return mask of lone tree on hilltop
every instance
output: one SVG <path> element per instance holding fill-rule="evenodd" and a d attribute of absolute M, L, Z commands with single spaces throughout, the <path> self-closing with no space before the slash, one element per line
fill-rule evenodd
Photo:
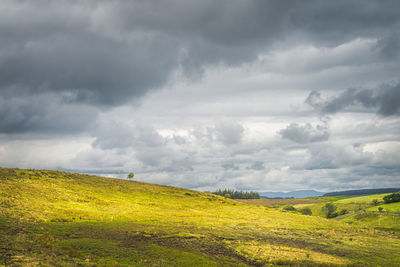
<path fill-rule="evenodd" d="M 132 172 L 128 174 L 127 177 L 128 179 L 132 179 L 134 177 L 134 173 Z"/>

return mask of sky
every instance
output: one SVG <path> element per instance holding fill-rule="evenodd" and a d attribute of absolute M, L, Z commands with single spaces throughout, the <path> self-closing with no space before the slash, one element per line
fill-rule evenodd
<path fill-rule="evenodd" d="M 369 188 L 400 187 L 400 1 L 343 0 L 331 1 L 202 0 L 66 1 L 28 1 L 0 0 L 0 166 L 7 167 L 64 170 L 123 178 L 130 172 L 135 172 L 135 180 L 207 191 L 223 188 L 259 191 L 286 191 L 308 189 L 326 191 Z"/>

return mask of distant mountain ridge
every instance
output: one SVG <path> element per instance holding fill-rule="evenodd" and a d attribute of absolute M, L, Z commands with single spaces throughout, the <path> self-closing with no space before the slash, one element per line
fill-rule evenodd
<path fill-rule="evenodd" d="M 361 196 L 366 195 L 379 194 L 392 193 L 400 191 L 400 188 L 380 188 L 378 189 L 369 189 L 351 190 L 343 191 L 329 192 L 324 194 L 323 196 Z"/>
<path fill-rule="evenodd" d="M 264 198 L 299 198 L 316 197 L 321 196 L 325 193 L 313 190 L 296 190 L 298 191 L 284 192 L 259 192 L 259 195 Z"/>

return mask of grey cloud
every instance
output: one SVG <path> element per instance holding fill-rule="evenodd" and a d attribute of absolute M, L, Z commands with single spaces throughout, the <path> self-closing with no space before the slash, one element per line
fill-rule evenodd
<path fill-rule="evenodd" d="M 248 167 L 247 168 L 247 169 L 259 171 L 262 170 L 266 169 L 265 168 L 264 162 L 258 161 L 256 161 L 253 163 Z"/>
<path fill-rule="evenodd" d="M 98 126 L 93 130 L 93 135 L 96 139 L 93 144 L 93 146 L 103 149 L 121 149 L 134 147 L 135 148 L 158 148 L 164 145 L 166 141 L 159 133 L 150 126 L 144 125 L 128 125 L 124 123 L 115 122 L 111 121 L 99 121 Z"/>
<path fill-rule="evenodd" d="M 221 165 L 221 166 L 225 171 L 232 170 L 239 170 L 239 166 L 238 166 L 235 164 L 231 162 L 230 163 L 226 163 Z"/>
<path fill-rule="evenodd" d="M 372 159 L 372 155 L 364 152 L 356 147 L 348 145 L 342 146 L 328 144 L 326 145 L 319 145 L 311 147 L 309 149 L 311 156 L 304 165 L 304 169 L 308 170 L 325 169 L 336 169 L 340 168 L 360 166 L 369 164 Z"/>
<path fill-rule="evenodd" d="M 114 104 L 126 100 L 125 96 L 141 96 L 149 89 L 159 86 L 166 80 L 171 68 L 176 64 L 172 55 L 177 48 L 165 41 L 161 44 L 152 44 L 145 40 L 141 40 L 129 45 L 108 40 L 101 36 L 78 32 L 74 34 L 68 33 L 59 33 L 45 39 L 31 41 L 25 40 L 30 45 L 25 45 L 0 59 L 0 87 L 5 88 L 15 85 L 21 85 L 28 88 L 33 93 L 51 91 L 73 91 L 80 92 L 81 101 Z"/>
<path fill-rule="evenodd" d="M 28 97 L 24 96 L 16 97 L 2 97 L 0 94 L 0 133 L 12 134 L 19 133 L 25 133 L 29 132 L 36 133 L 59 134 L 66 134 L 79 133 L 86 130 L 92 126 L 97 117 L 97 110 L 91 106 L 80 104 L 74 104 L 68 103 L 69 95 L 40 94 Z"/>
<path fill-rule="evenodd" d="M 244 134 L 244 129 L 242 125 L 236 122 L 232 121 L 221 121 L 215 125 L 215 132 L 217 140 L 221 142 L 226 145 L 232 145 L 240 143 Z"/>
<path fill-rule="evenodd" d="M 169 166 L 163 169 L 162 170 L 162 171 L 169 172 L 175 172 L 175 173 L 179 172 L 194 171 L 194 170 L 193 166 L 195 162 L 188 157 L 184 158 L 181 158 L 172 160 L 168 165 Z"/>
<path fill-rule="evenodd" d="M 394 33 L 394 34 L 386 36 L 378 41 L 376 48 L 381 54 L 384 58 L 391 60 L 397 60 L 399 56 L 400 52 L 400 33 Z"/>
<path fill-rule="evenodd" d="M 292 123 L 285 128 L 279 131 L 279 134 L 285 139 L 290 140 L 297 143 L 304 144 L 315 142 L 325 141 L 329 139 L 329 131 L 327 125 L 323 124 L 324 125 L 317 125 L 314 127 L 308 123 L 304 125 L 300 125 L 296 123 Z"/>
<path fill-rule="evenodd" d="M 197 127 L 191 130 L 190 134 L 198 140 L 203 142 L 212 143 L 216 141 L 221 143 L 226 146 L 238 144 L 241 142 L 244 135 L 244 127 L 239 123 L 233 120 L 223 119 L 217 121 L 214 125 L 205 127 Z"/>
<path fill-rule="evenodd" d="M 187 139 L 185 137 L 177 135 L 174 135 L 173 138 L 172 138 L 175 143 L 179 145 L 183 145 L 187 143 Z"/>
<path fill-rule="evenodd" d="M 398 29 L 400 20 L 398 10 L 399 2 L 395 0 L 390 0 L 382 2 L 357 0 L 349 1 L 345 0 L 331 1 L 327 2 L 322 0 L 310 1 L 306 4 L 302 4 L 291 18 L 292 25 L 303 33 L 315 42 L 324 45 L 333 45 L 353 39 L 357 37 L 361 38 L 382 37 L 392 33 L 393 29 Z"/>
<path fill-rule="evenodd" d="M 294 1 L 237 0 L 93 1 L 21 1 L 3 0 L 0 6 L 0 161 L 21 166 L 38 162 L 22 154 L 42 155 L 40 159 L 52 158 L 51 150 L 60 157 L 45 165 L 54 168 L 61 166 L 71 169 L 111 171 L 134 171 L 149 181 L 188 187 L 222 187 L 251 188 L 272 187 L 276 190 L 302 188 L 308 185 L 331 188 L 351 177 L 351 187 L 362 181 L 372 182 L 374 173 L 391 185 L 398 176 L 397 157 L 392 153 L 370 154 L 361 152 L 365 142 L 398 141 L 399 117 L 376 118 L 366 111 L 373 111 L 385 116 L 399 114 L 399 85 L 389 85 L 374 89 L 349 89 L 342 93 L 335 91 L 357 86 L 367 86 L 398 79 L 399 1 L 349 0 L 328 1 L 316 0 Z M 325 88 L 333 98 L 327 98 L 320 92 L 311 92 L 306 102 L 323 115 L 344 111 L 363 111 L 357 114 L 342 114 L 333 118 L 334 123 L 330 127 L 324 122 L 305 124 L 314 115 L 297 104 L 305 93 L 319 88 Z M 29 148 L 20 139 L 31 140 L 44 133 L 45 138 L 54 142 L 37 142 Z M 60 146 L 69 134 L 73 145 Z M 359 143 L 359 149 L 348 146 L 343 143 Z M 287 125 L 281 126 L 282 121 L 288 121 Z"/>
<path fill-rule="evenodd" d="M 396 84 L 390 85 L 383 85 L 378 89 L 348 89 L 337 96 L 326 99 L 322 98 L 320 93 L 315 91 L 311 92 L 305 101 L 308 104 L 323 113 L 334 113 L 339 112 L 348 108 L 352 108 L 363 107 L 367 109 L 372 109 L 382 116 L 398 115 L 400 110 L 400 83 Z"/>
<path fill-rule="evenodd" d="M 29 92 L 34 93 L 46 91 L 80 91 L 80 101 L 115 105 L 134 97 L 140 97 L 153 88 L 160 87 L 166 82 L 173 71 L 182 68 L 184 73 L 200 73 L 205 65 L 220 63 L 234 65 L 250 61 L 276 41 L 285 39 L 294 33 L 306 36 L 312 42 L 322 38 L 338 44 L 343 41 L 336 38 L 340 32 L 353 38 L 367 36 L 386 35 L 387 30 L 399 24 L 398 1 L 386 1 L 384 5 L 369 1 L 338 1 L 331 2 L 317 1 L 306 1 L 301 4 L 297 1 L 244 1 L 240 0 L 228 1 L 187 1 L 169 0 L 162 3 L 155 1 L 119 1 L 109 2 L 87 1 L 83 3 L 72 1 L 55 2 L 47 1 L 3 1 L 0 16 L 2 43 L 0 51 L 0 87 L 4 89 L 17 84 L 27 87 Z"/>
<path fill-rule="evenodd" d="M 48 1 L 39 1 L 34 3 L 6 1 L 1 17 L 0 33 L 4 41 L 0 53 L 0 88 L 7 88 L 16 84 L 26 87 L 33 93 L 48 91 L 69 91 L 74 90 L 82 93 L 81 101 L 114 105 L 123 102 L 132 97 L 138 97 L 166 82 L 171 72 L 183 66 L 184 72 L 201 72 L 202 65 L 222 62 L 233 63 L 240 63 L 256 56 L 265 40 L 280 34 L 279 26 L 282 22 L 272 23 L 279 18 L 279 14 L 284 14 L 288 5 L 278 1 L 246 3 L 239 1 L 224 1 L 217 3 L 210 1 L 172 1 L 161 3 L 150 1 L 119 1 L 111 3 L 91 1 L 78 5 L 73 1 L 66 1 L 57 5 Z"/>

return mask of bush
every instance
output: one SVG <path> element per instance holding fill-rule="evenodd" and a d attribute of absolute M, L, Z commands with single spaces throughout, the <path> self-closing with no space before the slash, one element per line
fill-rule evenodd
<path fill-rule="evenodd" d="M 378 207 L 378 211 L 381 212 L 383 211 L 383 207 Z"/>
<path fill-rule="evenodd" d="M 372 204 L 376 206 L 376 205 L 380 204 L 379 203 L 378 199 L 373 199 L 372 202 Z"/>
<path fill-rule="evenodd" d="M 325 218 L 334 218 L 339 216 L 338 212 L 334 212 L 326 215 L 328 216 Z"/>
<path fill-rule="evenodd" d="M 296 208 L 294 206 L 288 205 L 289 206 L 285 206 L 283 209 L 283 210 L 288 211 L 296 211 Z"/>
<path fill-rule="evenodd" d="M 400 192 L 396 193 L 394 193 L 387 195 L 383 197 L 384 202 L 387 203 L 400 202 Z"/>
<path fill-rule="evenodd" d="M 340 216 L 346 214 L 347 214 L 348 211 L 346 209 L 342 209 L 338 214 Z"/>
<path fill-rule="evenodd" d="M 304 208 L 303 208 L 299 211 L 304 215 L 312 215 L 312 212 L 310 208 L 306 207 Z"/>
<path fill-rule="evenodd" d="M 338 216 L 339 214 L 336 212 L 335 212 L 337 208 L 333 203 L 328 203 L 324 205 L 321 210 L 322 210 L 322 213 L 326 215 L 324 216 L 327 218 L 333 218 Z"/>

